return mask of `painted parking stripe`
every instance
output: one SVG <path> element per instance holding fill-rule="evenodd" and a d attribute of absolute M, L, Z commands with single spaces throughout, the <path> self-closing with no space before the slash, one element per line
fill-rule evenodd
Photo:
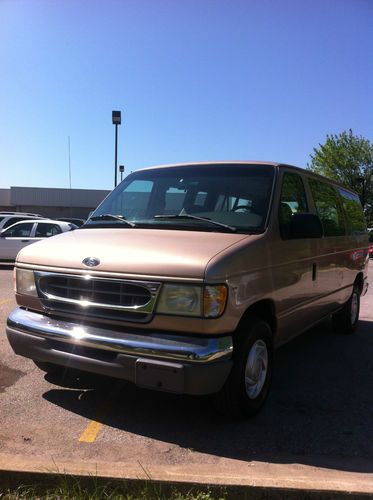
<path fill-rule="evenodd" d="M 83 442 L 90 443 L 94 442 L 103 425 L 102 423 L 95 421 L 91 421 L 86 428 L 82 434 L 79 439 L 79 442 Z"/>
<path fill-rule="evenodd" d="M 121 383 L 117 383 L 109 394 L 106 399 L 98 409 L 96 414 L 95 419 L 90 421 L 80 437 L 79 442 L 91 443 L 95 441 L 98 435 L 104 424 L 103 423 L 107 418 L 112 410 L 112 403 L 115 398 L 115 394 L 117 393 L 120 388 Z"/>

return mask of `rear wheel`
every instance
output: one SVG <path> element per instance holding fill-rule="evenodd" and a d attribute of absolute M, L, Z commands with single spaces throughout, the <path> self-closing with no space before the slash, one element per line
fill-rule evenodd
<path fill-rule="evenodd" d="M 356 329 L 358 322 L 359 318 L 360 304 L 360 291 L 359 287 L 355 283 L 352 294 L 350 298 L 343 307 L 343 308 L 332 316 L 333 329 L 334 329 L 336 333 L 349 334 L 353 333 Z"/>
<path fill-rule="evenodd" d="M 248 417 L 257 413 L 263 405 L 268 395 L 272 376 L 273 362 L 272 332 L 268 323 L 259 318 L 250 318 L 238 332 L 234 341 L 233 366 L 230 374 L 224 386 L 217 394 L 213 395 L 213 400 L 218 411 L 226 415 L 237 417 Z"/>

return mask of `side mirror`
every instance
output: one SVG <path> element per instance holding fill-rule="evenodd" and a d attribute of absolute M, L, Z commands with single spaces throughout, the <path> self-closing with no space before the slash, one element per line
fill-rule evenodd
<path fill-rule="evenodd" d="M 323 236 L 323 230 L 320 218 L 317 215 L 309 213 L 297 213 L 292 216 L 290 233 L 292 239 L 320 238 Z"/>

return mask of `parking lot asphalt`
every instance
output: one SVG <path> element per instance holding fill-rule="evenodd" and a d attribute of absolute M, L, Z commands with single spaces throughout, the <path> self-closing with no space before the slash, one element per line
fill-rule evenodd
<path fill-rule="evenodd" d="M 44 374 L 29 360 L 14 355 L 6 339 L 5 330 L 6 317 L 15 306 L 11 268 L 0 270 L 0 471 L 68 472 L 74 474 L 91 474 L 106 477 L 149 478 L 158 480 L 194 482 L 204 484 L 240 485 L 340 492 L 373 493 L 373 286 L 362 300 L 359 329 L 353 336 L 343 336 L 333 333 L 327 321 L 277 350 L 275 356 L 275 376 L 271 394 L 265 407 L 259 415 L 247 421 L 230 421 L 214 413 L 208 398 L 179 396 L 140 389 L 124 382 L 90 376 L 67 376 L 62 382 Z M 373 283 L 373 264 L 371 260 L 369 270 L 370 282 Z"/>

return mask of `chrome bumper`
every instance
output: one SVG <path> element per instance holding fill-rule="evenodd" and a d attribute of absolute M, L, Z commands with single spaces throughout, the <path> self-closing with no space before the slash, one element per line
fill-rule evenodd
<path fill-rule="evenodd" d="M 194 363 L 208 363 L 232 358 L 233 346 L 232 337 L 228 336 L 212 338 L 198 338 L 152 332 L 139 334 L 135 334 L 78 324 L 66 321 L 53 319 L 42 314 L 28 311 L 17 307 L 9 316 L 7 322 L 8 330 L 17 331 L 37 337 L 85 347 L 114 352 L 122 354 L 183 362 Z"/>

